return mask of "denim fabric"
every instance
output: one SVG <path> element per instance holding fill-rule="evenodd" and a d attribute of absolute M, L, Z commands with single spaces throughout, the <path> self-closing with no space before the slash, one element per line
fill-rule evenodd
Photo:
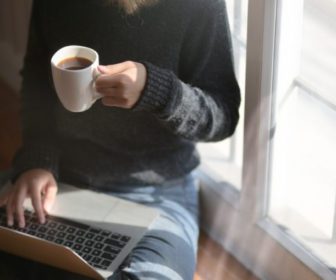
<path fill-rule="evenodd" d="M 198 226 L 198 197 L 196 181 L 193 175 L 189 175 L 181 179 L 171 181 L 159 186 L 108 186 L 109 190 L 114 189 L 106 193 L 113 195 L 158 209 L 160 213 L 160 217 L 151 225 L 150 229 L 145 235 L 121 266 L 119 270 L 111 278 L 111 280 L 134 279 L 145 280 L 192 280 L 195 268 L 198 236 L 199 231 Z M 0 279 L 26 279 L 60 279 L 83 280 L 87 278 L 66 272 L 53 268 L 2 253 L 0 253 Z M 1 275 L 7 275 L 5 278 Z M 20 267 L 19 271 L 16 269 Z"/>

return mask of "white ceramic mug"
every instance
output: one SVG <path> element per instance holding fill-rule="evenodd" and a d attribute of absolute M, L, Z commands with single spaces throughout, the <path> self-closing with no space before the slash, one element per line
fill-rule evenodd
<path fill-rule="evenodd" d="M 97 52 L 91 48 L 80 46 L 66 46 L 57 51 L 53 56 L 51 60 L 52 75 L 55 88 L 58 96 L 61 102 L 66 109 L 73 112 L 81 112 L 90 108 L 97 99 L 101 98 L 100 94 L 96 92 L 94 84 L 96 78 L 99 74 L 97 67 L 99 64 L 99 57 Z M 89 60 L 93 63 L 87 67 L 80 69 L 73 70 L 65 69 L 59 66 L 59 62 L 72 57 L 81 57 Z"/>

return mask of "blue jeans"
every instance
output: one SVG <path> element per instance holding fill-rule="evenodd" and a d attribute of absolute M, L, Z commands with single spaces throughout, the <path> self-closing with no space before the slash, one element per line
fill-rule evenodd
<path fill-rule="evenodd" d="M 126 186 L 128 187 L 109 186 L 109 194 L 158 209 L 161 215 L 152 225 L 150 229 L 126 259 L 119 269 L 111 278 L 117 280 L 121 279 L 158 280 L 192 280 L 196 264 L 198 233 L 199 235 L 198 220 L 198 195 L 196 181 L 192 174 L 181 179 L 173 180 L 159 186 Z M 0 253 L 0 279 L 35 279 L 60 279 L 83 280 L 87 278 L 26 260 L 3 253 Z"/>

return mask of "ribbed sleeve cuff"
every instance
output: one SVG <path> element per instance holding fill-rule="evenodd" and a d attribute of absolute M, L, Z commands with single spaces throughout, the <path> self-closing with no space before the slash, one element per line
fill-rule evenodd
<path fill-rule="evenodd" d="M 41 145 L 27 148 L 22 148 L 16 155 L 13 162 L 13 166 L 12 181 L 14 181 L 25 171 L 32 169 L 39 168 L 47 170 L 51 172 L 54 176 L 57 181 L 58 177 L 59 154 L 58 150 L 57 150 L 50 147 L 46 147 Z"/>
<path fill-rule="evenodd" d="M 171 97 L 171 93 L 173 89 L 173 85 L 174 79 L 173 73 L 167 70 L 158 67 L 150 63 L 146 62 L 142 62 L 146 68 L 147 72 L 147 79 L 145 87 L 143 91 L 140 99 L 133 108 L 133 110 L 138 111 L 143 111 L 158 112 L 164 109 L 168 102 Z"/>

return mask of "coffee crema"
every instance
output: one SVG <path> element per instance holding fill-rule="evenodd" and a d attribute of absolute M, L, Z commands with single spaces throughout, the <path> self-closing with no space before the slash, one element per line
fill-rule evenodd
<path fill-rule="evenodd" d="M 68 57 L 59 62 L 57 65 L 59 67 L 66 70 L 78 70 L 86 68 L 90 66 L 93 62 L 90 60 L 86 58 L 80 57 Z"/>

